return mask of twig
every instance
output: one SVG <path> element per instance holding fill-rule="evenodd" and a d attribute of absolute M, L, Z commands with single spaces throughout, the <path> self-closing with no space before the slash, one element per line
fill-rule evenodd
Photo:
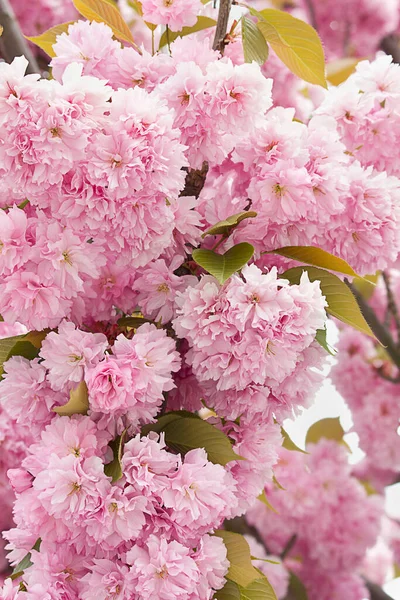
<path fill-rule="evenodd" d="M 297 540 L 297 535 L 295 534 L 291 536 L 291 537 L 288 541 L 280 556 L 280 557 L 282 561 L 286 558 L 293 548 Z"/>
<path fill-rule="evenodd" d="M 316 13 L 314 5 L 313 0 L 305 0 L 305 3 L 307 7 L 312 27 L 317 31 L 318 31 L 318 25 L 316 15 Z"/>
<path fill-rule="evenodd" d="M 219 4 L 219 8 L 218 17 L 215 35 L 213 45 L 213 50 L 219 50 L 223 55 L 225 44 L 224 40 L 226 35 L 228 23 L 232 0 L 220 0 Z"/>
<path fill-rule="evenodd" d="M 391 375 L 386 375 L 383 371 L 381 367 L 376 369 L 377 374 L 383 379 L 390 382 L 395 384 L 400 383 L 400 374 L 395 377 L 389 376 Z"/>
<path fill-rule="evenodd" d="M 370 593 L 370 600 L 394 600 L 392 596 L 390 596 L 379 586 L 378 585 L 367 580 L 365 580 L 365 584 L 367 588 Z"/>
<path fill-rule="evenodd" d="M 41 73 L 38 64 L 33 54 L 30 49 L 27 41 L 24 37 L 21 31 L 14 12 L 10 4 L 9 0 L 0 0 L 0 24 L 4 29 L 0 41 L 0 52 L 5 61 L 9 63 L 17 56 L 24 55 L 28 61 L 27 73 Z"/>
<path fill-rule="evenodd" d="M 397 305 L 391 288 L 390 281 L 389 277 L 387 273 L 383 271 L 382 276 L 386 288 L 387 296 L 387 307 L 393 318 L 396 326 L 397 338 L 397 344 L 400 345 L 400 318 Z"/>
<path fill-rule="evenodd" d="M 385 348 L 386 352 L 392 360 L 392 361 L 400 370 L 400 352 L 388 329 L 379 321 L 374 311 L 373 310 L 354 286 L 345 278 L 345 282 L 352 292 L 356 299 L 362 313 L 367 323 L 378 340 Z"/>
<path fill-rule="evenodd" d="M 380 47 L 385 53 L 392 56 L 394 63 L 400 64 L 400 47 L 399 36 L 395 34 L 390 34 L 382 39 Z"/>

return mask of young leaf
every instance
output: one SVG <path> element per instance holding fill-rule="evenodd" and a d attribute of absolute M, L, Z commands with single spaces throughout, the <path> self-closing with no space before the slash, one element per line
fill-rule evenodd
<path fill-rule="evenodd" d="M 308 273 L 310 281 L 319 281 L 322 293 L 326 298 L 328 305 L 327 312 L 336 318 L 362 332 L 370 336 L 375 338 L 374 334 L 365 320 L 357 302 L 348 286 L 335 275 L 325 270 L 314 267 L 295 267 L 285 272 L 282 277 L 289 280 L 293 284 L 298 284 L 304 271 Z"/>
<path fill-rule="evenodd" d="M 128 430 L 124 430 L 121 435 L 111 442 L 110 445 L 113 451 L 113 461 L 105 465 L 104 469 L 104 473 L 108 476 L 112 478 L 113 483 L 117 481 L 122 478 L 123 474 L 121 463 L 123 450 L 124 441 L 127 431 Z"/>
<path fill-rule="evenodd" d="M 339 417 L 334 418 L 326 418 L 318 421 L 310 426 L 306 435 L 306 445 L 310 443 L 317 443 L 320 439 L 324 438 L 341 442 L 345 433 L 340 423 Z"/>
<path fill-rule="evenodd" d="M 288 450 L 302 452 L 300 453 L 308 454 L 308 452 L 307 452 L 296 445 L 292 440 L 289 435 L 283 427 L 281 427 L 281 433 L 283 437 L 283 441 L 282 446 L 283 447 Z"/>
<path fill-rule="evenodd" d="M 222 284 L 234 273 L 242 268 L 252 258 L 254 251 L 254 247 L 250 244 L 244 242 L 234 246 L 228 250 L 225 254 L 221 255 L 211 250 L 203 249 L 194 250 L 192 254 L 193 260 L 212 275 Z"/>
<path fill-rule="evenodd" d="M 170 44 L 179 37 L 183 37 L 196 32 L 213 27 L 217 24 L 215 20 L 205 16 L 199 16 L 195 25 L 191 27 L 184 27 L 182 30 L 175 32 L 170 31 L 169 29 L 168 36 L 166 32 L 162 34 L 159 45 L 159 49 L 160 49 L 168 44 L 168 39 Z"/>
<path fill-rule="evenodd" d="M 56 56 L 54 51 L 53 46 L 57 40 L 57 37 L 63 33 L 67 33 L 69 26 L 75 22 L 71 21 L 61 24 L 57 25 L 49 29 L 40 35 L 31 37 L 25 36 L 27 39 L 39 47 L 47 53 L 52 58 Z"/>
<path fill-rule="evenodd" d="M 23 575 L 25 570 L 29 568 L 33 564 L 31 560 L 32 556 L 31 552 L 28 552 L 23 558 L 16 566 L 13 571 L 10 577 L 13 581 Z M 38 551 L 40 550 L 41 542 L 41 538 L 38 538 L 35 543 L 32 549 Z"/>
<path fill-rule="evenodd" d="M 259 495 L 257 499 L 263 503 L 268 509 L 278 514 L 278 512 L 272 505 L 269 501 L 266 495 L 265 488 L 262 493 Z"/>
<path fill-rule="evenodd" d="M 3 365 L 7 360 L 13 356 L 21 356 L 30 360 L 36 357 L 39 351 L 40 345 L 38 341 L 42 333 L 44 339 L 46 332 L 29 332 L 31 333 L 0 339 L 0 379 L 3 373 Z"/>
<path fill-rule="evenodd" d="M 307 82 L 327 87 L 325 76 L 325 58 L 321 41 L 317 33 L 310 25 L 286 12 L 273 9 L 265 9 L 257 13 L 263 18 L 256 24 L 267 41 L 284 64 L 296 75 Z"/>
<path fill-rule="evenodd" d="M 223 588 L 217 592 L 214 596 L 214 600 L 241 600 L 241 596 L 239 586 L 228 578 Z"/>
<path fill-rule="evenodd" d="M 242 39 L 243 51 L 245 62 L 250 63 L 254 61 L 261 65 L 263 65 L 267 59 L 269 54 L 268 46 L 266 40 L 260 30 L 258 29 L 256 24 L 249 18 L 244 16 L 242 19 Z"/>
<path fill-rule="evenodd" d="M 118 320 L 117 324 L 121 327 L 130 327 L 136 329 L 142 325 L 146 323 L 153 323 L 153 321 L 144 317 L 138 316 L 131 316 L 129 317 L 123 317 Z"/>
<path fill-rule="evenodd" d="M 354 277 L 359 277 L 349 264 L 344 260 L 331 254 L 328 252 L 317 247 L 309 246 L 288 246 L 267 252 L 270 254 L 277 254 L 290 259 L 313 266 L 322 268 Z"/>
<path fill-rule="evenodd" d="M 294 573 L 290 572 L 290 579 L 289 584 L 288 597 L 293 598 L 297 600 L 308 600 L 308 596 L 304 585 L 301 581 Z"/>
<path fill-rule="evenodd" d="M 108 0 L 73 0 L 73 3 L 78 12 L 87 19 L 91 21 L 102 22 L 109 26 L 112 30 L 116 38 L 130 43 L 134 43 L 133 37 L 128 25 L 124 20 L 115 4 L 107 1 Z"/>
<path fill-rule="evenodd" d="M 253 218 L 257 216 L 257 212 L 253 211 L 244 211 L 230 216 L 223 220 L 218 222 L 210 228 L 204 233 L 202 235 L 203 238 L 209 235 L 217 235 L 229 233 L 233 229 L 242 221 L 249 218 Z"/>
<path fill-rule="evenodd" d="M 225 465 L 231 461 L 243 459 L 233 451 L 232 445 L 228 437 L 221 431 L 209 423 L 198 418 L 181 417 L 183 418 L 171 419 L 163 426 L 162 430 L 165 434 L 165 443 L 171 448 L 179 452 L 184 453 L 196 448 L 204 448 L 210 461 L 217 464 Z"/>
<path fill-rule="evenodd" d="M 380 274 L 379 272 L 375 273 L 377 274 L 364 276 L 363 278 L 357 278 L 353 280 L 352 284 L 365 300 L 369 300 L 372 296 L 375 290 Z"/>
<path fill-rule="evenodd" d="M 241 600 L 278 600 L 275 592 L 273 588 L 266 577 L 262 577 L 254 581 L 245 588 L 239 585 L 240 595 Z"/>
<path fill-rule="evenodd" d="M 346 81 L 351 74 L 354 73 L 357 65 L 362 59 L 360 58 L 352 58 L 348 57 L 335 60 L 331 62 L 326 65 L 326 75 L 328 82 L 335 86 L 337 86 Z"/>
<path fill-rule="evenodd" d="M 227 549 L 227 558 L 230 564 L 226 577 L 235 583 L 245 588 L 254 581 L 260 578 L 259 572 L 253 567 L 251 560 L 251 553 L 248 543 L 242 535 L 228 531 L 222 530 L 217 530 L 214 534 L 222 539 Z"/>
<path fill-rule="evenodd" d="M 85 382 L 81 381 L 76 388 L 70 391 L 70 397 L 69 401 L 65 405 L 53 408 L 53 411 L 62 416 L 70 416 L 74 414 L 87 414 L 89 406 L 88 393 L 87 387 Z"/>
<path fill-rule="evenodd" d="M 316 334 L 315 339 L 320 345 L 323 348 L 332 356 L 335 356 L 337 351 L 329 346 L 327 342 L 327 332 L 326 328 L 322 329 L 317 330 Z"/>

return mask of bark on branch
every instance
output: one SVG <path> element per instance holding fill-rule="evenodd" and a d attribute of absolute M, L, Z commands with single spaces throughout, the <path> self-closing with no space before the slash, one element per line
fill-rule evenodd
<path fill-rule="evenodd" d="M 400 63 L 400 48 L 399 37 L 395 34 L 390 34 L 382 39 L 380 47 L 385 53 L 392 56 L 394 63 Z"/>
<path fill-rule="evenodd" d="M 21 31 L 13 10 L 10 4 L 9 0 L 0 0 L 0 24 L 3 28 L 3 32 L 0 38 L 0 52 L 5 61 L 9 63 L 17 56 L 25 55 L 29 63 L 26 73 L 41 73 L 38 64 L 33 54 L 30 49 L 27 41 L 24 37 Z"/>
<path fill-rule="evenodd" d="M 370 600 L 393 600 L 392 596 L 389 596 L 381 587 L 376 584 L 367 580 L 366 579 L 365 584 L 370 594 Z"/>
<path fill-rule="evenodd" d="M 227 32 L 227 28 L 228 24 L 230 11 L 232 3 L 232 0 L 220 0 L 219 5 L 219 10 L 215 36 L 213 44 L 213 49 L 218 50 L 223 54 L 225 45 L 224 40 Z"/>
<path fill-rule="evenodd" d="M 400 352 L 395 341 L 393 339 L 390 332 L 379 320 L 373 310 L 354 286 L 349 281 L 345 280 L 355 297 L 358 303 L 362 313 L 365 319 L 378 340 L 380 341 L 385 348 L 386 352 L 390 357 L 395 365 L 400 369 Z"/>

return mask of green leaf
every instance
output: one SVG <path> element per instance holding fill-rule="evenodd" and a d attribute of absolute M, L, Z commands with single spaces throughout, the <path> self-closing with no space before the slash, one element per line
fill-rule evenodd
<path fill-rule="evenodd" d="M 322 329 L 318 329 L 316 333 L 315 340 L 319 343 L 321 347 L 325 349 L 330 355 L 335 356 L 337 351 L 335 349 L 331 348 L 327 342 L 327 332 L 326 328 Z"/>
<path fill-rule="evenodd" d="M 259 495 L 257 499 L 263 503 L 268 509 L 278 514 L 278 512 L 269 501 L 266 495 L 265 488 L 262 493 Z"/>
<path fill-rule="evenodd" d="M 340 423 L 339 416 L 334 418 L 326 418 L 318 421 L 309 427 L 306 437 L 306 445 L 310 443 L 317 443 L 320 439 L 325 438 L 330 440 L 334 440 L 338 442 L 343 442 L 344 431 Z"/>
<path fill-rule="evenodd" d="M 258 578 L 246 587 L 241 586 L 235 583 L 228 578 L 224 587 L 214 595 L 215 600 L 277 600 L 277 597 L 271 585 L 265 577 L 260 578 L 260 572 L 257 572 Z"/>
<path fill-rule="evenodd" d="M 264 64 L 268 57 L 269 51 L 267 43 L 262 33 L 255 23 L 249 18 L 244 16 L 242 19 L 242 38 L 243 50 L 245 62 L 250 63 L 254 61 L 260 65 Z"/>
<path fill-rule="evenodd" d="M 282 446 L 283 447 L 288 450 L 302 452 L 300 453 L 309 454 L 306 451 L 298 447 L 292 440 L 289 435 L 283 427 L 281 427 L 281 433 L 283 437 L 283 441 Z"/>
<path fill-rule="evenodd" d="M 73 4 L 77 10 L 82 16 L 91 21 L 102 22 L 109 26 L 112 30 L 116 38 L 134 44 L 134 39 L 128 25 L 124 20 L 115 4 L 107 1 L 108 0 L 73 0 Z"/>
<path fill-rule="evenodd" d="M 130 327 L 136 329 L 142 325 L 146 323 L 153 323 L 153 321 L 144 317 L 138 316 L 131 316 L 129 317 L 123 317 L 118 320 L 117 324 L 121 327 Z"/>
<path fill-rule="evenodd" d="M 70 391 L 70 397 L 69 401 L 65 405 L 53 408 L 53 411 L 62 416 L 70 416 L 74 414 L 81 414 L 86 415 L 89 408 L 88 391 L 85 381 L 81 381 L 76 388 Z"/>
<path fill-rule="evenodd" d="M 243 458 L 234 452 L 229 438 L 221 431 L 206 421 L 201 419 L 185 417 L 179 417 L 176 419 L 170 420 L 163 426 L 162 430 L 165 434 L 165 442 L 170 448 L 182 453 L 185 453 L 196 448 L 204 448 L 210 461 L 216 464 L 220 464 L 225 466 L 228 462 L 236 460 L 243 460 Z"/>
<path fill-rule="evenodd" d="M 357 65 L 363 59 L 361 58 L 348 57 L 338 59 L 331 62 L 326 65 L 326 77 L 329 83 L 335 86 L 337 86 L 347 80 L 350 75 L 354 73 Z"/>
<path fill-rule="evenodd" d="M 234 246 L 228 250 L 225 254 L 221 255 L 211 250 L 203 249 L 194 250 L 192 254 L 193 260 L 211 274 L 222 284 L 234 273 L 242 268 L 252 258 L 254 251 L 254 247 L 250 244 L 244 242 Z"/>
<path fill-rule="evenodd" d="M 260 577 L 258 572 L 251 563 L 251 554 L 249 546 L 246 540 L 242 535 L 228 531 L 222 530 L 217 530 L 214 534 L 222 539 L 227 549 L 227 558 L 230 564 L 226 577 L 235 583 L 245 588 Z"/>
<path fill-rule="evenodd" d="M 276 487 L 281 490 L 285 491 L 285 489 L 276 478 L 274 474 L 272 480 Z"/>
<path fill-rule="evenodd" d="M 31 552 L 28 552 L 21 561 L 17 564 L 12 573 L 10 577 L 13 581 L 23 575 L 25 570 L 29 568 L 33 564 L 31 560 L 32 556 Z M 34 550 L 39 551 L 41 543 L 41 538 L 38 538 L 32 548 Z"/>
<path fill-rule="evenodd" d="M 73 24 L 74 20 L 69 22 L 63 23 L 49 29 L 40 35 L 31 37 L 25 36 L 27 39 L 39 47 L 47 53 L 52 58 L 56 56 L 56 55 L 53 49 L 53 46 L 57 40 L 57 37 L 63 33 L 67 33 L 69 26 Z"/>
<path fill-rule="evenodd" d="M 37 356 L 41 345 L 41 342 L 47 334 L 48 330 L 41 332 L 30 332 L 27 334 L 0 339 L 0 377 L 4 374 L 3 365 L 7 360 L 13 356 L 21 356 L 30 360 L 31 360 Z"/>
<path fill-rule="evenodd" d="M 289 280 L 293 284 L 298 284 L 304 271 L 308 273 L 310 281 L 319 281 L 322 293 L 326 298 L 328 305 L 327 312 L 336 318 L 358 330 L 376 339 L 365 319 L 354 296 L 347 285 L 332 273 L 315 267 L 296 267 L 285 272 L 282 277 Z"/>
<path fill-rule="evenodd" d="M 395 562 L 393 566 L 394 570 L 394 578 L 399 578 L 400 576 L 400 566 L 396 563 Z"/>
<path fill-rule="evenodd" d="M 163 33 L 160 40 L 159 49 L 167 45 L 169 38 L 169 44 L 179 37 L 183 37 L 202 30 L 207 29 L 216 25 L 216 21 L 208 17 L 203 16 L 199 16 L 195 25 L 191 27 L 185 27 L 181 30 L 176 32 L 169 31 L 167 36 L 167 32 Z"/>
<path fill-rule="evenodd" d="M 277 254 L 315 267 L 319 267 L 325 269 L 354 277 L 359 277 L 349 264 L 344 260 L 331 254 L 328 252 L 317 247 L 309 246 L 289 246 L 266 252 L 270 254 Z"/>
<path fill-rule="evenodd" d="M 362 278 L 358 278 L 353 280 L 352 284 L 356 289 L 363 297 L 365 300 L 369 300 L 372 296 L 376 288 L 376 285 L 378 281 L 380 273 L 378 272 L 373 275 L 367 275 Z"/>
<path fill-rule="evenodd" d="M 241 600 L 241 596 L 239 586 L 228 578 L 223 588 L 217 592 L 214 596 L 214 600 Z"/>
<path fill-rule="evenodd" d="M 217 235 L 230 233 L 240 222 L 246 219 L 256 217 L 257 213 L 254 211 L 243 211 L 233 215 L 223 220 L 218 222 L 202 234 L 202 239 L 208 235 Z"/>
<path fill-rule="evenodd" d="M 298 577 L 294 573 L 290 572 L 290 577 L 288 593 L 288 597 L 292 598 L 296 600 L 308 600 L 308 597 L 306 589 L 304 585 Z"/>
<path fill-rule="evenodd" d="M 239 585 L 240 595 L 241 600 L 278 600 L 275 592 L 273 588 L 266 577 L 262 577 L 254 581 L 249 585 L 245 589 Z"/>
<path fill-rule="evenodd" d="M 257 24 L 257 26 L 277 55 L 288 68 L 296 75 L 307 82 L 327 87 L 325 76 L 325 58 L 322 43 L 317 33 L 310 25 L 286 12 L 273 9 L 265 9 L 257 13 L 263 18 Z"/>
<path fill-rule="evenodd" d="M 113 461 L 105 465 L 104 470 L 106 475 L 112 478 L 112 482 L 114 483 L 123 477 L 123 473 L 121 463 L 123 451 L 123 447 L 126 434 L 128 430 L 124 430 L 120 436 L 119 436 L 109 444 L 113 451 Z"/>

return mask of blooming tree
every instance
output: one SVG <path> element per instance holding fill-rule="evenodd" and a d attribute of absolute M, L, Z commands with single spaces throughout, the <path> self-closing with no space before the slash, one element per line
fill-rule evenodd
<path fill-rule="evenodd" d="M 400 473 L 399 410 L 396 403 L 400 364 L 399 274 L 396 269 L 400 246 L 400 170 L 396 151 L 400 134 L 400 66 L 377 48 L 395 38 L 400 7 L 394 0 L 374 20 L 374 6 L 364 0 L 356 13 L 336 2 L 334 16 L 326 17 L 334 4 L 287 6 L 285 12 L 255 0 L 250 6 L 228 0 L 145 0 L 116 4 L 111 0 L 76 0 L 72 3 L 42 2 L 28 7 L 16 0 L 13 6 L 32 47 L 10 26 L 0 47 L 6 59 L 12 41 L 27 52 L 0 64 L 0 507 L 2 600 L 357 600 L 389 598 L 380 588 L 393 565 L 400 562 L 400 525 L 385 515 L 383 493 Z M 352 467 L 338 420 L 324 420 L 309 429 L 305 451 L 293 445 L 283 425 L 310 405 L 322 382 L 331 349 L 326 338 L 328 317 L 339 325 L 338 357 L 332 379 L 350 407 L 365 459 Z M 329 62 L 326 70 L 323 43 L 307 19 L 320 31 Z"/>

